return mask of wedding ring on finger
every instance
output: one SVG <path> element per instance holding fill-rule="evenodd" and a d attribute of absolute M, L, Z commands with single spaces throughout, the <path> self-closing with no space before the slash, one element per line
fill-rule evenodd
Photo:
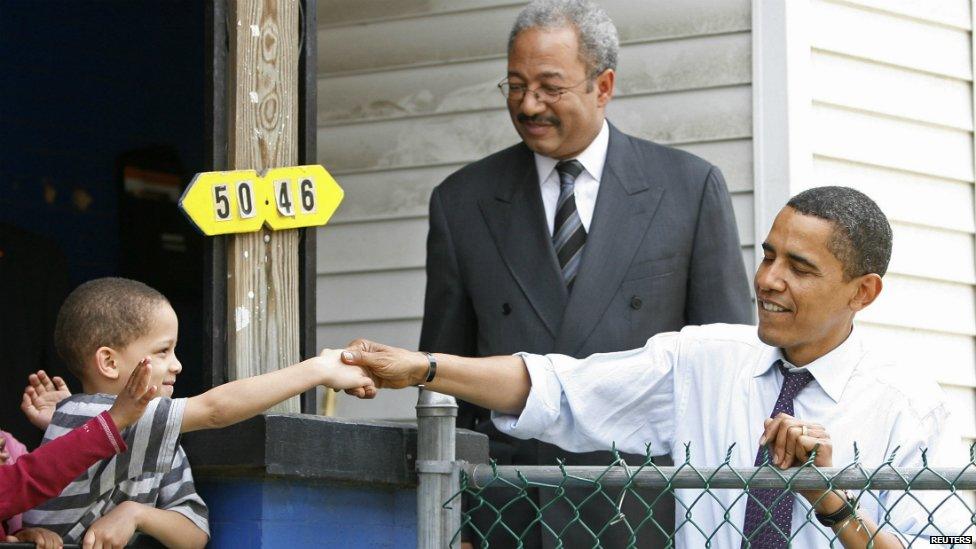
<path fill-rule="evenodd" d="M 801 436 L 805 436 L 804 437 L 808 435 L 808 428 L 806 425 L 802 425 L 801 428 Z"/>

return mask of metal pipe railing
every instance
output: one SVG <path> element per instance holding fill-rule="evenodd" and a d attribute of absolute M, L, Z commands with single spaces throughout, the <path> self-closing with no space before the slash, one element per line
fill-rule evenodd
<path fill-rule="evenodd" d="M 417 405 L 418 443 L 416 468 L 418 473 L 417 508 L 418 516 L 417 549 L 440 549 L 457 546 L 450 543 L 460 527 L 461 511 L 459 502 L 446 508 L 445 503 L 459 491 L 459 481 L 460 465 L 456 462 L 455 425 L 457 414 L 457 406 L 455 398 L 420 388 Z"/>
<path fill-rule="evenodd" d="M 577 486 L 592 486 L 597 480 L 602 486 L 617 487 L 629 484 L 636 488 L 709 489 L 782 488 L 788 487 L 796 490 L 808 490 L 830 488 L 855 490 L 868 488 L 876 490 L 976 490 L 976 468 L 897 468 L 889 467 L 868 471 L 850 467 L 838 467 L 814 469 L 808 466 L 778 470 L 768 467 L 669 467 L 645 468 L 638 471 L 631 465 L 632 474 L 623 467 L 591 466 L 499 466 L 495 468 L 484 464 L 465 464 L 463 468 L 471 488 L 476 489 L 486 486 L 496 479 L 519 485 L 525 480 L 535 483 L 568 487 Z"/>

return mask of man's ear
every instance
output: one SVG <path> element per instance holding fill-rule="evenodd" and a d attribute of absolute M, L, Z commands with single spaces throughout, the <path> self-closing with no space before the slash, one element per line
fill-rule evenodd
<path fill-rule="evenodd" d="M 596 84 L 598 105 L 601 107 L 605 107 L 612 97 L 614 92 L 615 80 L 615 71 L 612 69 L 607 69 L 596 77 L 595 86 Z"/>
<path fill-rule="evenodd" d="M 101 376 L 108 379 L 115 380 L 119 378 L 119 374 L 118 359 L 116 351 L 108 347 L 103 346 L 98 348 L 95 353 L 96 365 L 96 372 Z"/>
<path fill-rule="evenodd" d="M 882 292 L 883 284 L 881 277 L 873 272 L 856 278 L 851 282 L 855 285 L 855 292 L 849 303 L 850 308 L 856 313 L 870 305 L 878 296 Z"/>

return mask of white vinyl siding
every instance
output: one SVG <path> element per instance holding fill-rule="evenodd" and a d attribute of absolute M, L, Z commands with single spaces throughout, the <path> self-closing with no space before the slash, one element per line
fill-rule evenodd
<path fill-rule="evenodd" d="M 971 9 L 969 0 L 924 1 L 920 0 L 810 0 L 810 74 L 811 100 L 809 125 L 812 162 L 809 185 L 844 185 L 859 189 L 875 199 L 890 218 L 894 234 L 893 258 L 880 299 L 859 316 L 859 329 L 875 344 L 914 368 L 934 374 L 947 391 L 968 444 L 976 437 L 976 308 L 974 242 L 974 168 Z"/>
<path fill-rule="evenodd" d="M 519 141 L 495 85 L 505 74 L 508 31 L 523 3 L 494 0 L 400 0 L 394 1 L 320 0 L 318 4 L 318 159 L 336 178 L 347 194 L 333 221 L 318 232 L 318 341 L 321 346 L 344 346 L 352 337 L 363 336 L 413 349 L 418 343 L 423 304 L 427 202 L 432 188 L 458 167 Z M 750 0 L 606 0 L 602 2 L 617 25 L 622 43 L 615 96 L 608 110 L 608 118 L 626 132 L 690 151 L 721 167 L 733 196 L 748 271 L 754 266 Z M 343 416 L 399 418 L 413 417 L 414 392 L 381 392 L 386 403 L 362 405 L 350 399 L 341 398 L 336 411 Z"/>

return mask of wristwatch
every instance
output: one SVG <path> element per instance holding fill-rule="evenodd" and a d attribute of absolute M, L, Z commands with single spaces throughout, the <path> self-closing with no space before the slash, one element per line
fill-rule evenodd
<path fill-rule="evenodd" d="M 841 492 L 845 501 L 843 505 L 835 512 L 828 514 L 814 513 L 817 519 L 823 526 L 832 527 L 842 522 L 855 515 L 858 509 L 857 499 L 850 491 L 844 490 Z"/>

